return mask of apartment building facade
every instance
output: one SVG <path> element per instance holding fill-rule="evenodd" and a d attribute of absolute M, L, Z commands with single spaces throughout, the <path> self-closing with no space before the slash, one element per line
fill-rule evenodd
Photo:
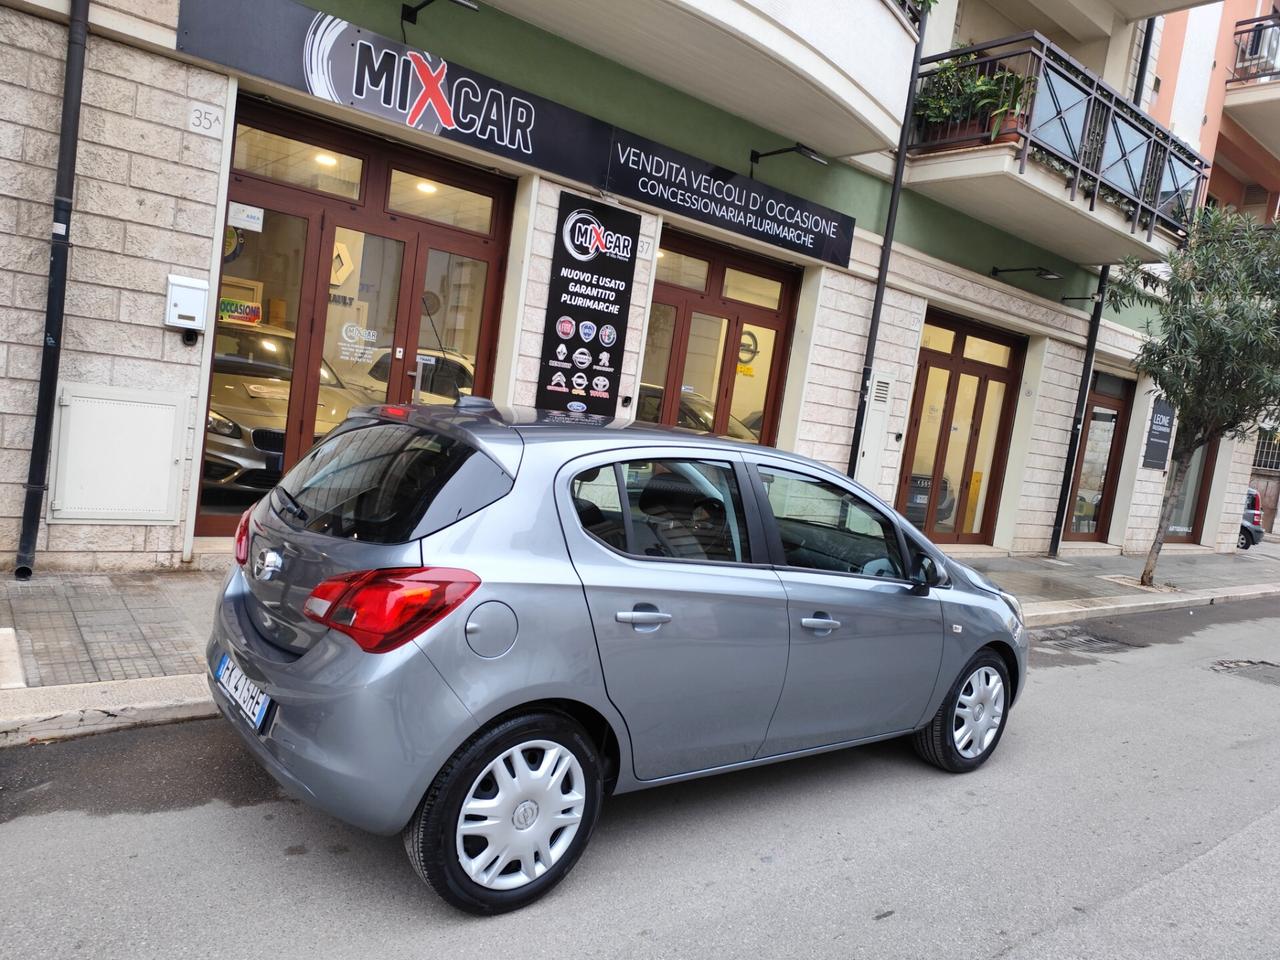
<path fill-rule="evenodd" d="M 1045 552 L 1054 533 L 1099 266 L 1130 256 L 1158 260 L 1205 197 L 1244 206 L 1275 156 L 1236 153 L 1257 124 L 1212 79 L 1231 4 L 1217 4 L 1214 45 L 1199 43 L 1204 9 L 1156 0 L 1056 4 L 1052 17 L 1019 0 L 939 0 L 928 19 L 905 177 L 861 449 L 850 449 L 895 150 L 903 125 L 919 11 L 891 0 L 851 0 L 840 18 L 807 4 L 492 0 L 476 11 L 436 2 L 403 21 L 400 3 L 178 0 L 95 0 L 90 5 L 66 318 L 49 475 L 37 546 L 42 569 L 143 569 L 224 563 L 236 517 L 355 405 L 485 395 L 498 404 L 691 427 L 797 450 L 856 476 L 952 551 Z M 0 6 L 0 524 L 0 542 L 16 542 L 38 389 L 66 25 L 60 5 L 25 1 Z M 1104 317 L 1064 525 L 1064 550 L 1143 551 L 1155 530 L 1171 427 L 1159 400 L 1131 368 L 1146 316 Z M 1231 551 L 1254 446 L 1227 441 L 1204 457 L 1172 534 L 1190 549 Z M 1189 134 L 1190 101 L 1203 85 L 1203 115 L 1220 100 L 1221 123 Z"/>

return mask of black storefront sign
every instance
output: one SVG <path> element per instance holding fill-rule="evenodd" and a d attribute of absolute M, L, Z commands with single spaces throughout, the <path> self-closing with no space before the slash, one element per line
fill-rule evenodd
<path fill-rule="evenodd" d="M 1165 470 L 1167 464 L 1175 414 L 1174 407 L 1164 397 L 1157 397 L 1154 402 L 1144 450 L 1143 463 L 1144 468 Z"/>
<path fill-rule="evenodd" d="M 565 192 L 561 196 L 557 220 L 536 401 L 538 409 L 610 417 L 615 415 L 641 221 L 637 214 Z"/>
<path fill-rule="evenodd" d="M 289 0 L 182 0 L 179 13 L 178 50 L 422 131 L 451 140 L 792 251 L 847 267 L 852 246 L 854 218 L 669 148 L 558 104 Z"/>

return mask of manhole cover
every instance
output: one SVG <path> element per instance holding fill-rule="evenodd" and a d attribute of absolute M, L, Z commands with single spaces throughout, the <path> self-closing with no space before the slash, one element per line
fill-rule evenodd
<path fill-rule="evenodd" d="M 1280 686 L 1280 664 L 1265 661 L 1243 660 L 1221 660 L 1215 662 L 1212 667 L 1213 671 L 1234 675 L 1272 685 Z"/>

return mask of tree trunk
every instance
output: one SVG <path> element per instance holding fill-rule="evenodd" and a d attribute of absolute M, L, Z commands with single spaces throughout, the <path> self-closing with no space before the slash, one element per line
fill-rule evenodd
<path fill-rule="evenodd" d="M 1149 587 L 1154 585 L 1154 574 L 1158 559 L 1166 538 L 1174 507 L 1182 491 L 1193 451 L 1174 456 L 1170 464 L 1171 474 L 1166 487 L 1157 528 L 1153 542 L 1148 552 L 1140 580 L 1141 584 Z"/>

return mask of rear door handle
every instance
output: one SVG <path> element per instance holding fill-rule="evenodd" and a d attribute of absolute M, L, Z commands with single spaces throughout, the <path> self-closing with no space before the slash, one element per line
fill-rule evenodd
<path fill-rule="evenodd" d="M 654 610 L 634 610 L 632 611 L 620 611 L 616 613 L 616 620 L 621 623 L 631 624 L 637 626 L 645 625 L 656 626 L 672 621 L 672 614 Z"/>
<path fill-rule="evenodd" d="M 806 617 L 801 619 L 801 626 L 806 629 L 813 630 L 819 632 L 828 633 L 841 627 L 841 622 L 822 615 L 811 617 Z"/>

